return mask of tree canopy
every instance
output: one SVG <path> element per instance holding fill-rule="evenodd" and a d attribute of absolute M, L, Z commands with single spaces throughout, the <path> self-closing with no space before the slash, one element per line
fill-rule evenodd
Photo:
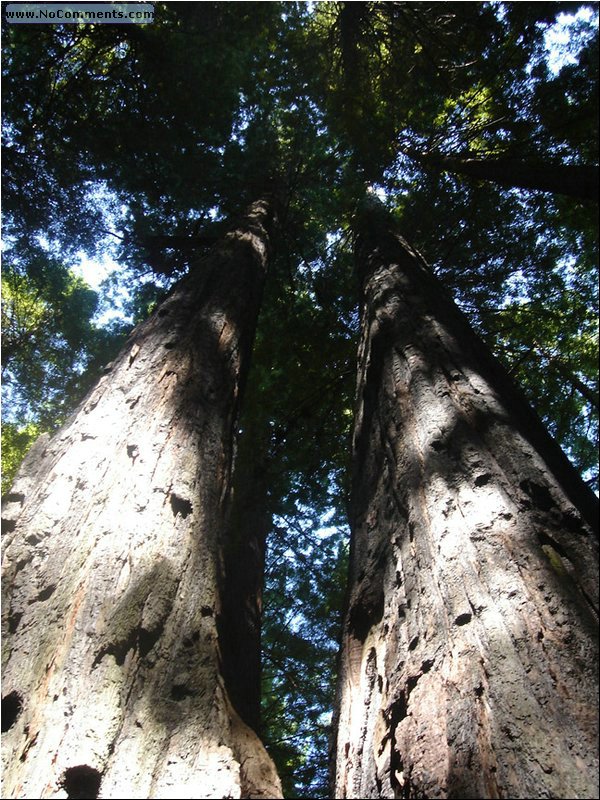
<path fill-rule="evenodd" d="M 347 541 L 346 513 L 358 311 L 351 253 L 351 220 L 365 189 L 380 198 L 511 373 L 585 479 L 595 483 L 598 422 L 597 205 L 577 189 L 597 174 L 598 52 L 597 3 L 205 2 L 155 4 L 155 22 L 148 25 L 13 25 L 3 19 L 4 151 L 3 383 L 4 387 L 3 468 L 8 486 L 24 450 L 37 434 L 57 427 L 116 352 L 131 325 L 142 319 L 264 186 L 276 186 L 283 202 L 274 260 L 261 315 L 240 434 L 257 440 L 268 476 L 268 511 L 272 522 L 267 561 L 264 636 L 264 732 L 291 796 L 324 797 L 328 727 Z M 103 290 L 127 294 L 129 318 L 105 326 L 95 316 L 100 297 L 72 269 L 81 251 L 94 258 L 110 251 L 121 267 Z M 562 36 L 562 53 L 549 45 Z"/>

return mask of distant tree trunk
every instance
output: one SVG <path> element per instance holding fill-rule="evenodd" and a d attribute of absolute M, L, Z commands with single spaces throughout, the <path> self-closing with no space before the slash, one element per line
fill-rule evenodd
<path fill-rule="evenodd" d="M 6 502 L 3 592 L 3 708 L 4 798 L 166 798 L 281 797 L 277 772 L 257 736 L 236 714 L 224 685 L 217 621 L 223 606 L 222 540 L 230 501 L 233 455 L 241 396 L 265 277 L 273 215 L 270 200 L 254 202 L 244 217 L 175 289 L 149 320 L 135 330 L 127 346 L 71 420 L 53 439 L 39 442 L 28 457 Z"/>
<path fill-rule="evenodd" d="M 357 241 L 357 263 L 364 289 L 355 430 L 350 587 L 339 672 L 335 777 L 335 798 L 594 798 L 598 791 L 597 753 L 598 691 L 597 608 L 597 502 L 418 255 L 395 233 L 382 213 L 364 213 Z"/>
<path fill-rule="evenodd" d="M 218 620 L 223 660 L 223 672 L 229 695 L 237 711 L 246 724 L 259 733 L 261 728 L 261 692 L 262 660 L 261 655 L 262 607 L 266 541 L 272 520 L 269 504 L 270 466 L 268 462 L 268 430 L 264 432 L 260 414 L 244 415 L 233 485 L 233 494 L 225 541 L 224 556 L 226 581 L 223 596 L 223 610 Z"/>
<path fill-rule="evenodd" d="M 598 201 L 599 193 L 599 169 L 597 165 L 564 165 L 538 164 L 511 158 L 489 159 L 480 159 L 432 154 L 417 157 L 422 163 L 431 165 L 442 170 L 462 174 L 476 179 L 494 182 L 504 186 L 561 194 L 584 200 Z"/>

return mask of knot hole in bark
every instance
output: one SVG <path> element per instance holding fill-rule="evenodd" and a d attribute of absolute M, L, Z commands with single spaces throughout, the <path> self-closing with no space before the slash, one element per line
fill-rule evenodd
<path fill-rule="evenodd" d="M 385 601 L 383 587 L 368 587 L 357 600 L 351 609 L 349 615 L 349 629 L 353 636 L 361 642 L 365 641 L 369 632 L 373 626 L 380 622 L 383 616 Z"/>
<path fill-rule="evenodd" d="M 13 532 L 16 527 L 16 520 L 5 518 L 3 517 L 1 520 L 1 530 L 2 534 L 9 533 Z"/>
<path fill-rule="evenodd" d="M 550 511 L 555 505 L 555 503 L 550 492 L 547 487 L 539 485 L 530 480 L 522 480 L 519 485 L 523 492 L 530 497 L 536 507 L 545 512 Z"/>
<path fill-rule="evenodd" d="M 1 699 L 1 732 L 4 733 L 11 729 L 16 722 L 21 712 L 23 705 L 23 700 L 21 695 L 14 690 Z"/>
<path fill-rule="evenodd" d="M 87 765 L 79 765 L 67 769 L 64 774 L 62 784 L 70 800 L 94 800 L 98 797 L 102 776 L 98 770 Z"/>
<path fill-rule="evenodd" d="M 193 508 L 190 501 L 181 497 L 174 493 L 171 493 L 170 498 L 170 504 L 174 516 L 181 515 L 184 519 L 192 512 Z"/>
<path fill-rule="evenodd" d="M 454 624 L 458 626 L 463 626 L 470 623 L 472 619 L 472 615 L 469 611 L 458 615 L 454 620 Z"/>

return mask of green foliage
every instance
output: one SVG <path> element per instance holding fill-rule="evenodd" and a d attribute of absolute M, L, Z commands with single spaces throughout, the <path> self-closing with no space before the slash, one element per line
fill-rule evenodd
<path fill-rule="evenodd" d="M 25 263 L 10 251 L 5 254 L 2 276 L 2 375 L 5 394 L 5 414 L 13 421 L 36 421 L 43 430 L 49 430 L 59 424 L 94 379 L 94 373 L 122 341 L 124 331 L 118 328 L 110 330 L 96 327 L 92 321 L 97 305 L 97 294 L 59 261 L 38 246 L 28 248 L 29 259 Z"/>
<path fill-rule="evenodd" d="M 277 518 L 269 543 L 266 577 L 266 608 L 264 617 L 263 722 L 266 744 L 278 765 L 286 797 L 328 797 L 328 758 L 331 741 L 331 717 L 335 688 L 335 668 L 347 565 L 347 532 L 344 528 L 328 527 L 322 533 L 322 519 L 305 509 L 297 509 L 294 519 Z"/>
<path fill-rule="evenodd" d="M 33 422 L 21 427 L 14 423 L 8 422 L 3 422 L 1 436 L 2 495 L 6 494 L 11 486 L 17 471 L 24 457 L 41 432 L 40 427 Z"/>
<path fill-rule="evenodd" d="M 497 313 L 493 322 L 496 349 L 533 402 L 552 433 L 592 485 L 597 486 L 598 408 L 598 318 L 595 305 L 585 301 L 598 288 L 589 286 L 586 293 L 564 287 L 565 275 L 560 275 L 552 295 L 532 298 L 524 302 L 516 300 L 508 304 Z M 580 282 L 574 274 L 572 283 L 576 286 Z"/>

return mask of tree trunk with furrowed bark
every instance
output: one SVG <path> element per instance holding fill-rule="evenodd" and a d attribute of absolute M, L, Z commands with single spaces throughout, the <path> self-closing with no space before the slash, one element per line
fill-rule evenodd
<path fill-rule="evenodd" d="M 4 517 L 3 638 L 3 705 L 4 797 L 11 798 L 276 798 L 282 796 L 278 776 L 256 733 L 239 717 L 226 690 L 217 621 L 223 626 L 223 540 L 230 499 L 240 401 L 266 272 L 274 214 L 270 200 L 254 202 L 243 218 L 187 276 L 148 320 L 135 330 L 125 348 L 65 427 L 51 441 L 46 437 L 31 450 L 7 500 Z"/>
<path fill-rule="evenodd" d="M 356 256 L 363 292 L 355 432 L 350 585 L 339 672 L 335 777 L 335 798 L 597 798 L 598 650 L 597 502 L 419 256 L 397 235 L 383 210 L 371 208 L 359 217 Z"/>

